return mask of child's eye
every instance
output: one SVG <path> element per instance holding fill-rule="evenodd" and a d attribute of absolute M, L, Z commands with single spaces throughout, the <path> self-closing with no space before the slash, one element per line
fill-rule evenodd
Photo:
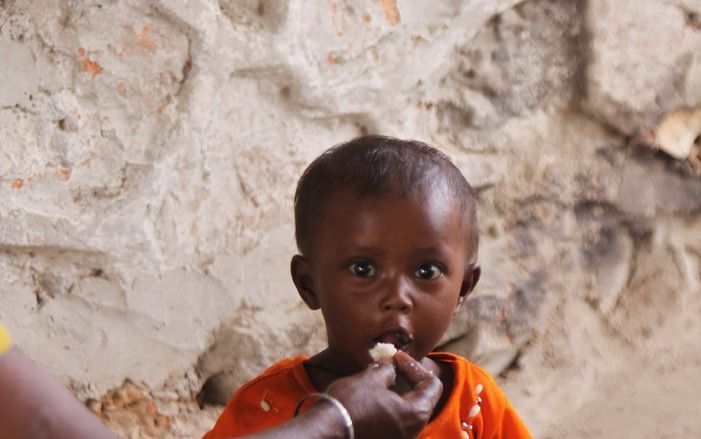
<path fill-rule="evenodd" d="M 376 270 L 374 266 L 371 262 L 367 261 L 359 261 L 351 264 L 348 268 L 350 272 L 356 276 L 361 277 L 372 277 L 376 275 Z"/>
<path fill-rule="evenodd" d="M 417 269 L 414 274 L 418 278 L 426 280 L 433 280 L 439 278 L 443 274 L 443 270 L 437 264 L 433 263 L 425 263 L 420 265 Z"/>

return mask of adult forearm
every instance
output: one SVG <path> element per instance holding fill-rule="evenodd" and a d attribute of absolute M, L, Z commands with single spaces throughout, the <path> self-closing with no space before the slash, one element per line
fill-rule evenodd
<path fill-rule="evenodd" d="M 344 428 L 343 420 L 339 415 L 335 407 L 326 402 L 320 401 L 298 416 L 287 423 L 266 431 L 244 437 L 250 439 L 345 439 L 346 435 Z"/>
<path fill-rule="evenodd" d="M 110 431 L 82 404 L 64 387 L 21 352 L 16 346 L 0 357 L 0 438 L 73 438 L 116 439 L 116 435 Z"/>

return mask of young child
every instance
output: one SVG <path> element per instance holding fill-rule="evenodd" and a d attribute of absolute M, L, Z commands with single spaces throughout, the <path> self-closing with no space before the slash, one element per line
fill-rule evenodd
<path fill-rule="evenodd" d="M 480 278 L 480 268 L 477 262 L 478 235 L 473 191 L 461 173 L 443 153 L 423 143 L 380 136 L 366 136 L 334 147 L 324 153 L 309 166 L 299 181 L 295 197 L 296 239 L 300 254 L 292 257 L 291 270 L 294 283 L 302 299 L 313 310 L 321 309 L 326 325 L 328 348 L 311 357 L 299 356 L 282 360 L 235 392 L 207 439 L 231 437 L 258 431 L 292 419 L 297 404 L 310 394 L 323 391 L 337 379 L 361 371 L 372 361 L 369 350 L 379 343 L 389 343 L 409 354 L 439 378 L 443 385 L 443 394 L 419 438 L 530 438 L 528 431 L 507 399 L 487 372 L 458 356 L 448 353 L 432 352 L 446 330 L 452 317 L 462 306 Z M 395 388 L 398 393 L 408 391 L 407 386 L 398 379 Z"/>

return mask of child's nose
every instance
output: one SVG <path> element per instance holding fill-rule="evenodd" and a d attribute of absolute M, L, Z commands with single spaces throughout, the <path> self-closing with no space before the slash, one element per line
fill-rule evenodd
<path fill-rule="evenodd" d="M 411 298 L 411 286 L 407 281 L 400 279 L 386 286 L 386 292 L 383 296 L 381 304 L 381 309 L 386 312 L 393 311 L 405 313 L 411 310 L 413 306 Z"/>

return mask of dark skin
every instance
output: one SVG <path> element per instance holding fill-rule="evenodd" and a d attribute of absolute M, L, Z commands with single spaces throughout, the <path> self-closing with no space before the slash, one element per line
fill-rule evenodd
<path fill-rule="evenodd" d="M 451 367 L 443 367 L 426 356 L 435 347 L 446 330 L 453 315 L 460 309 L 480 278 L 480 268 L 474 261 L 476 251 L 470 243 L 471 226 L 452 196 L 437 191 L 420 191 L 410 197 L 391 195 L 361 195 L 349 190 L 341 190 L 330 197 L 315 233 L 309 256 L 294 256 L 291 265 L 292 277 L 301 297 L 311 309 L 321 309 L 327 328 L 328 347 L 309 359 L 305 365 L 311 381 L 319 389 L 325 389 L 340 377 L 351 375 L 366 367 L 371 361 L 368 351 L 378 342 L 391 343 L 418 361 L 421 366 L 439 378 L 443 384 L 443 393 L 431 417 L 438 414 L 452 391 L 453 373 Z M 399 381 L 396 389 L 402 394 L 408 387 Z"/>
<path fill-rule="evenodd" d="M 366 370 L 357 375 L 336 380 L 325 391 L 340 400 L 347 409 L 353 422 L 356 438 L 414 438 L 426 424 L 442 392 L 441 382 L 436 376 L 422 367 L 419 363 L 404 352 L 398 352 L 393 359 L 384 360 L 380 363 L 371 364 Z M 398 376 L 402 376 L 412 389 L 401 396 L 388 389 Z M 319 438 L 336 437 L 346 437 L 344 429 L 336 427 L 333 432 L 336 436 L 323 435 Z M 310 439 L 316 430 L 309 428 L 305 437 Z M 339 414 L 334 412 L 332 419 L 339 420 Z M 318 415 L 314 427 L 318 425 Z M 280 437 L 291 438 L 287 434 Z"/>
<path fill-rule="evenodd" d="M 401 352 L 394 356 L 394 367 L 388 362 L 373 365 L 360 373 L 337 381 L 327 392 L 338 399 L 347 409 L 353 421 L 357 438 L 408 438 L 415 437 L 427 420 L 441 393 L 441 382 L 433 375 L 424 369 L 413 359 Z M 26 356 L 17 347 L 13 347 L 10 351 L 0 356 L 0 415 L 0 438 L 23 438 L 118 439 L 117 435 L 112 432 L 65 388 Z M 320 401 L 313 404 L 300 416 L 282 425 L 246 437 L 252 439 L 341 439 L 345 437 L 342 419 L 336 409 L 331 404 Z M 400 372 L 411 384 L 412 390 L 401 397 L 387 389 Z"/>
<path fill-rule="evenodd" d="M 75 438 L 118 439 L 117 435 L 107 429 L 98 418 L 81 403 L 62 385 L 21 352 L 17 347 L 13 347 L 10 351 L 0 357 L 0 421 L 0 438 Z"/>
<path fill-rule="evenodd" d="M 412 358 L 402 352 L 398 352 L 393 359 L 373 364 L 358 374 L 336 380 L 326 391 L 341 402 L 348 411 L 352 420 L 356 437 L 368 439 L 377 438 L 415 438 L 426 423 L 441 393 L 441 382 Z M 346 437 L 341 417 L 336 408 L 327 402 L 318 401 L 296 418 L 287 423 L 266 431 L 247 436 L 251 439 L 289 439 L 293 438 L 316 439 L 342 439 Z M 398 373 L 403 376 L 413 389 L 401 396 L 387 389 L 395 380 Z"/>

